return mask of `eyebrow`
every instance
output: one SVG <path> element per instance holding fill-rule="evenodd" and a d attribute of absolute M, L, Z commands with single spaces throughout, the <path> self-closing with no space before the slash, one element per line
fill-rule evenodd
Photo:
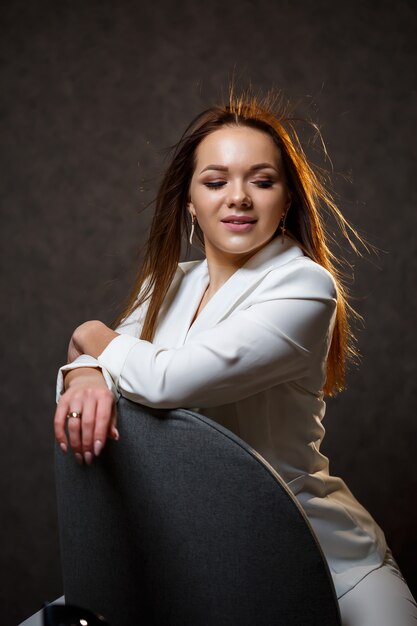
<path fill-rule="evenodd" d="M 249 171 L 254 171 L 268 168 L 273 169 L 276 171 L 278 171 L 274 166 L 269 163 L 265 162 L 263 163 L 259 163 L 254 165 L 249 168 Z M 212 164 L 211 164 L 207 166 L 202 170 L 201 170 L 200 174 L 207 170 L 228 171 L 228 167 L 220 165 Z"/>

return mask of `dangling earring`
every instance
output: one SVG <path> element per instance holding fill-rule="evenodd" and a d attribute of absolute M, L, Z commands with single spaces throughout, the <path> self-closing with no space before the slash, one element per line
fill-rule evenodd
<path fill-rule="evenodd" d="M 282 236 L 281 243 L 284 244 L 285 238 L 285 231 L 286 233 L 285 223 L 286 217 L 288 210 L 282 215 L 280 226 Z"/>
<path fill-rule="evenodd" d="M 196 218 L 194 214 L 191 214 L 192 222 L 191 226 L 191 230 L 189 240 L 190 245 L 193 245 L 193 238 L 195 227 L 195 222 Z"/>

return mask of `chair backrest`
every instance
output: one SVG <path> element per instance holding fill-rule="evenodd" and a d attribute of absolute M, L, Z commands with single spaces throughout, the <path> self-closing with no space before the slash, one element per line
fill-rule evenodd
<path fill-rule="evenodd" d="M 154 410 L 121 398 L 118 404 L 119 442 L 109 441 L 99 458 L 90 466 L 77 466 L 72 454 L 63 455 L 56 445 L 56 476 L 64 587 L 67 602 L 85 607 L 104 616 L 112 626 L 242 626 L 303 625 L 335 626 L 341 623 L 337 601 L 328 567 L 308 522 L 299 505 L 277 473 L 248 445 L 228 430 L 206 417 L 188 410 Z"/>

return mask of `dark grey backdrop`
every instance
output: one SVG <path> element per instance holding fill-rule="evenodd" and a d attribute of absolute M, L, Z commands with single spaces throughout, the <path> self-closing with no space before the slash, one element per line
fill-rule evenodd
<path fill-rule="evenodd" d="M 42 601 L 62 594 L 52 460 L 55 376 L 58 366 L 64 362 L 68 338 L 77 324 L 94 317 L 109 322 L 128 286 L 136 253 L 143 241 L 150 214 L 139 210 L 152 199 L 163 163 L 162 150 L 177 138 L 192 116 L 227 92 L 227 82 L 234 68 L 244 84 L 282 88 L 319 121 L 337 174 L 335 182 L 344 212 L 381 250 L 379 257 L 355 262 L 357 308 L 365 317 L 366 329 L 360 333 L 361 369 L 350 374 L 348 391 L 328 404 L 326 450 L 333 473 L 340 474 L 381 525 L 412 589 L 416 592 L 416 411 L 415 322 L 416 196 L 415 189 L 416 14 L 413 1 L 352 2 L 269 0 L 150 2 L 117 1 L 27 2 L 13 0 L 3 3 L 1 41 L 2 81 L 1 112 L 3 148 L 1 160 L 2 201 L 1 292 L 2 334 L 1 498 L 2 624 L 14 624 L 39 608 Z"/>

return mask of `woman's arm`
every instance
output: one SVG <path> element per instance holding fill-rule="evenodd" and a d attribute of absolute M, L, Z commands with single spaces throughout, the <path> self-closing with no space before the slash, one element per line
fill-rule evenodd
<path fill-rule="evenodd" d="M 98 320 L 92 320 L 84 323 L 76 328 L 71 338 L 68 350 L 68 362 L 72 362 L 81 355 L 90 355 L 95 358 L 100 354 L 115 337 L 119 336 L 120 333 L 114 331 L 108 327 L 102 322 Z"/>
<path fill-rule="evenodd" d="M 65 391 L 73 387 L 82 381 L 95 381 L 98 385 L 103 386 L 104 378 L 100 370 L 96 368 L 90 367 L 85 366 L 85 367 L 75 369 L 65 372 L 63 382 Z"/>
<path fill-rule="evenodd" d="M 107 438 L 118 439 L 116 403 L 120 395 L 109 373 L 88 351 L 90 347 L 94 354 L 109 344 L 120 332 L 135 336 L 139 336 L 146 305 L 142 305 L 131 313 L 114 331 L 101 322 L 95 320 L 87 322 L 76 328 L 69 343 L 68 349 L 67 364 L 59 368 L 56 385 L 56 400 L 57 406 L 54 419 L 55 436 L 63 451 L 67 451 L 69 445 L 73 448 L 77 461 L 91 463 L 94 457 L 98 455 L 105 444 Z M 68 420 L 68 438 L 64 432 L 69 411 L 81 412 L 81 419 L 73 418 Z M 85 339 L 90 336 L 93 330 L 93 345 L 85 345 Z"/>
<path fill-rule="evenodd" d="M 99 369 L 88 367 L 83 367 L 66 372 L 64 380 L 65 390 L 58 403 L 54 418 L 55 437 L 64 453 L 68 448 L 68 439 L 78 463 L 82 463 L 84 459 L 88 464 L 92 462 L 94 456 L 100 453 L 108 437 L 118 440 L 118 432 L 116 426 L 117 418 L 114 395 L 109 389 Z M 65 431 L 66 416 L 71 412 L 79 413 L 81 417 L 68 419 L 68 438 Z"/>
<path fill-rule="evenodd" d="M 67 372 L 74 369 L 90 367 L 100 370 L 108 387 L 113 393 L 116 402 L 120 395 L 110 375 L 107 371 L 90 352 L 89 349 L 96 354 L 98 352 L 96 336 L 93 339 L 93 346 L 85 345 L 85 338 L 89 335 L 91 331 L 102 330 L 104 334 L 98 338 L 99 347 L 100 351 L 105 346 L 116 336 L 120 333 L 138 337 L 140 335 L 140 331 L 146 309 L 147 303 L 131 313 L 114 331 L 98 320 L 89 321 L 76 328 L 71 338 L 68 349 L 67 363 L 59 368 L 56 383 L 56 403 L 60 401 L 61 395 L 65 392 L 64 381 Z"/>
<path fill-rule="evenodd" d="M 198 333 L 181 347 L 167 348 L 127 335 L 114 338 L 96 359 L 108 371 L 120 393 L 133 401 L 156 408 L 193 407 L 203 408 L 234 402 L 281 383 L 299 380 L 314 373 L 321 377 L 321 365 L 316 361 L 324 356 L 329 344 L 336 305 L 335 287 L 331 278 L 322 268 L 298 266 L 283 280 L 282 275 L 270 278 L 272 285 L 265 284 L 264 290 L 251 305 L 234 313 L 214 326 Z"/>
<path fill-rule="evenodd" d="M 95 364 L 88 355 L 87 349 L 84 343 L 86 337 L 92 338 L 91 348 L 96 352 L 104 349 L 119 334 L 100 322 L 96 320 L 81 325 L 73 333 L 68 348 L 68 363 L 78 361 L 76 368 L 68 371 L 60 371 L 62 392 L 57 400 L 57 407 L 54 418 L 54 424 L 55 436 L 62 450 L 66 452 L 68 448 L 68 439 L 78 462 L 82 463 L 84 459 L 88 464 L 92 462 L 94 456 L 99 454 L 105 443 L 107 436 L 118 440 L 118 432 L 116 426 L 115 394 L 109 389 L 109 385 L 99 364 Z M 70 412 L 77 412 L 81 417 L 66 418 Z M 65 431 L 65 424 L 68 418 L 68 438 Z"/>
<path fill-rule="evenodd" d="M 160 408 L 189 407 L 207 407 L 234 402 L 284 382 L 298 380 L 311 374 L 312 368 L 321 375 L 321 364 L 317 364 L 317 359 L 322 358 L 330 339 L 336 304 L 336 292 L 331 276 L 319 267 L 296 266 L 295 271 L 285 277 L 271 275 L 265 282 L 264 289 L 247 308 L 239 310 L 213 327 L 200 332 L 181 347 L 165 348 L 137 338 L 133 333 L 116 333 L 100 322 L 93 321 L 79 327 L 74 340 L 80 350 L 93 354 L 88 357 L 81 356 L 76 359 L 92 359 L 112 380 L 115 387 L 123 396 L 145 405 Z"/>

